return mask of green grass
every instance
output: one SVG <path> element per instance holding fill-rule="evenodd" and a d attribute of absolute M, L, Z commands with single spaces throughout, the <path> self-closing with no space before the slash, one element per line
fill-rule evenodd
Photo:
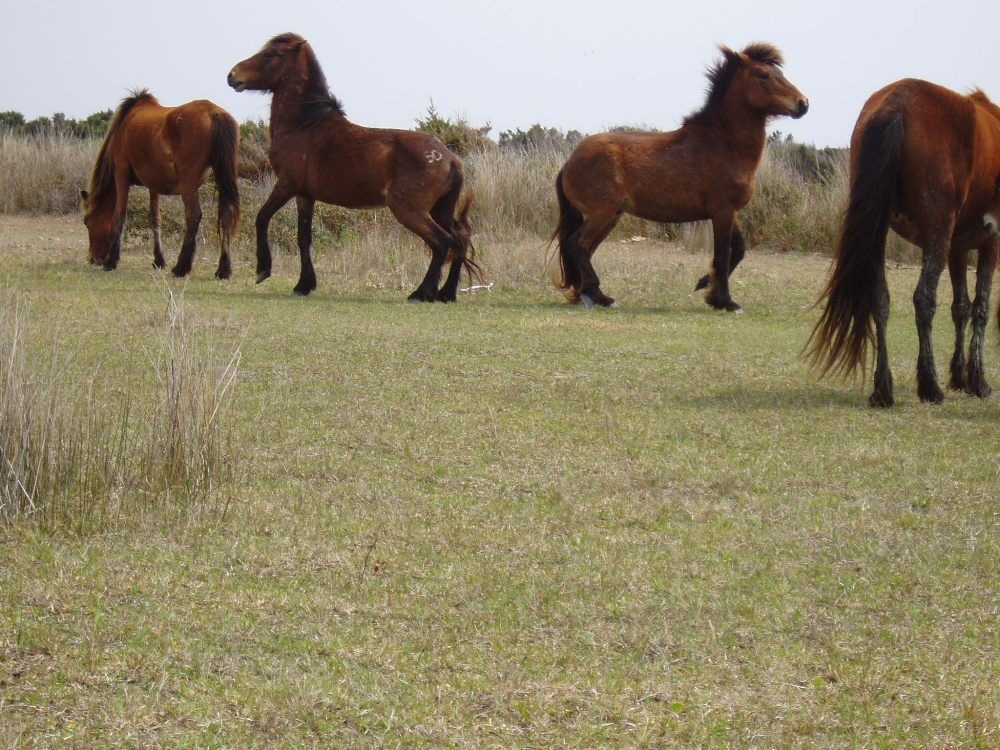
<path fill-rule="evenodd" d="M 692 290 L 708 258 L 649 243 L 603 246 L 595 261 L 620 309 L 589 314 L 563 303 L 547 284 L 539 243 L 483 250 L 497 286 L 444 307 L 402 304 L 424 267 L 419 253 L 352 272 L 346 250 L 321 249 L 318 290 L 307 300 L 291 296 L 298 260 L 279 256 L 274 279 L 256 287 L 246 259 L 228 284 L 211 280 L 215 252 L 204 248 L 185 292 L 187 325 L 210 346 L 243 352 L 228 419 L 246 468 L 227 513 L 166 520 L 153 511 L 134 523 L 83 536 L 45 534 L 24 525 L 5 528 L 0 546 L 0 745 L 12 747 L 993 747 L 998 734 L 998 403 L 951 394 L 942 406 L 921 405 L 914 391 L 913 267 L 891 269 L 890 349 L 899 406 L 879 412 L 864 405 L 868 387 L 815 381 L 797 356 L 818 313 L 812 309 L 828 264 L 821 257 L 752 253 L 733 279 L 734 296 L 748 309 L 741 317 L 712 312 Z M 108 397 L 150 398 L 157 384 L 144 376 L 150 325 L 163 299 L 145 246 L 127 251 L 119 271 L 108 275 L 83 264 L 83 239 L 68 240 L 70 225 L 46 231 L 31 224 L 16 242 L 0 235 L 2 275 L 32 302 L 34 348 L 73 347 L 75 368 L 100 368 Z M 949 294 L 943 285 L 935 338 L 941 374 L 950 355 Z M 990 325 L 986 376 L 1000 387 L 995 325 Z"/>

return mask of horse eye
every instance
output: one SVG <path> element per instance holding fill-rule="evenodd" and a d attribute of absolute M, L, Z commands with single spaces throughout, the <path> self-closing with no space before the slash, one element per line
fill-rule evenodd
<path fill-rule="evenodd" d="M 753 75 L 757 78 L 761 80 L 766 80 L 770 79 L 770 74 L 765 71 L 754 71 Z"/>

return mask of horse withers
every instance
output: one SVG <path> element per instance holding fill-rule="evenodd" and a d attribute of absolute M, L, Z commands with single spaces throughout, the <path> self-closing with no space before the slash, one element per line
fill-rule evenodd
<path fill-rule="evenodd" d="M 218 190 L 218 228 L 221 252 L 216 277 L 224 280 L 231 276 L 230 243 L 239 219 L 239 197 L 237 179 L 238 123 L 227 111 L 207 100 L 197 100 L 175 107 L 163 107 L 148 90 L 141 90 L 124 99 L 114 114 L 98 154 L 88 190 L 82 192 L 84 220 L 89 236 L 88 259 L 110 271 L 118 266 L 130 186 L 146 186 L 150 197 L 149 220 L 154 242 L 154 266 L 161 269 L 165 264 L 161 246 L 159 201 L 161 195 L 180 195 L 184 204 L 186 228 L 181 250 L 172 274 L 179 277 L 187 275 L 192 267 L 202 213 L 198 192 L 211 170 Z"/>
<path fill-rule="evenodd" d="M 888 407 L 894 404 L 893 385 L 885 340 L 890 303 L 885 273 L 885 244 L 889 227 L 922 250 L 921 272 L 913 297 L 918 335 L 917 388 L 920 401 L 937 403 L 943 400 L 934 362 L 931 335 L 939 277 L 947 264 L 953 289 L 952 317 L 956 332 L 949 387 L 983 398 L 992 392 L 983 373 L 983 348 L 992 280 L 1000 244 L 997 233 L 1000 216 L 1000 109 L 981 91 L 963 95 L 924 80 L 903 79 L 875 92 L 865 103 L 851 137 L 850 194 L 829 280 L 820 300 L 827 302 L 807 345 L 807 353 L 823 375 L 832 372 L 847 376 L 866 366 L 868 342 L 875 344 L 874 388 L 868 401 L 874 406 Z M 971 249 L 978 249 L 975 299 L 970 303 L 965 276 Z M 968 357 L 964 350 L 965 329 L 971 318 L 972 330 Z"/>
<path fill-rule="evenodd" d="M 745 255 L 745 243 L 735 215 L 751 199 L 756 170 L 765 146 L 767 121 L 774 116 L 802 117 L 808 109 L 807 99 L 780 71 L 784 60 L 775 46 L 755 42 L 739 52 L 720 46 L 723 58 L 708 71 L 709 89 L 704 108 L 685 119 L 680 129 L 668 133 L 614 132 L 590 136 L 579 144 L 557 176 L 556 185 L 560 216 L 553 240 L 558 240 L 561 274 L 560 286 L 572 302 L 581 302 L 587 307 L 612 305 L 614 300 L 602 292 L 591 258 L 599 244 L 607 237 L 623 213 L 661 222 L 712 221 L 715 248 L 710 273 L 700 279 L 695 289 L 708 288 L 705 301 L 714 308 L 738 312 L 742 308 L 730 297 L 729 276 Z"/>
<path fill-rule="evenodd" d="M 293 292 L 305 296 L 317 287 L 311 255 L 313 213 L 316 200 L 350 208 L 388 207 L 398 221 L 426 242 L 431 251 L 430 265 L 420 285 L 408 298 L 413 302 L 455 301 L 462 267 L 475 276 L 479 270 L 473 259 L 468 217 L 471 195 L 455 215 L 464 182 L 462 162 L 436 136 L 407 130 L 367 128 L 349 122 L 340 103 L 331 93 L 316 56 L 305 38 L 288 32 L 271 38 L 257 54 L 237 64 L 228 75 L 228 84 L 238 91 L 252 90 L 272 92 L 269 158 L 276 175 L 276 184 L 257 216 L 257 282 L 262 282 L 271 275 L 272 259 L 267 234 L 272 215 L 294 197 L 297 205 L 300 276 Z M 438 290 L 443 265 L 452 262 L 444 285 Z"/>

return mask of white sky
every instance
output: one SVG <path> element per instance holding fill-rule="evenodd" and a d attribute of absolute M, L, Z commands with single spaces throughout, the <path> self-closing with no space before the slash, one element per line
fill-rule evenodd
<path fill-rule="evenodd" d="M 493 132 L 534 124 L 592 132 L 627 123 L 671 129 L 704 101 L 704 68 L 716 58 L 719 42 L 740 49 L 751 41 L 771 41 L 785 53 L 787 77 L 810 97 L 811 111 L 801 120 L 778 119 L 770 126 L 809 144 L 845 146 L 860 107 L 869 94 L 887 83 L 908 76 L 926 78 L 963 92 L 978 86 L 1000 102 L 1000 0 L 876 0 L 815 3 L 768 0 L 616 0 L 530 1 L 364 0 L 351 3 L 241 0 L 217 3 L 206 0 L 84 0 L 5 3 L 0 24 L 0 111 L 15 110 L 30 118 L 59 111 L 76 119 L 115 106 L 130 88 L 147 87 L 166 105 L 206 97 L 229 109 L 239 120 L 268 117 L 269 95 L 233 92 L 224 82 L 231 65 L 257 51 L 269 37 L 287 30 L 301 34 L 312 43 L 331 86 L 353 121 L 366 125 L 411 128 L 432 99 L 442 116 L 462 115 L 475 125 L 492 123 Z"/>

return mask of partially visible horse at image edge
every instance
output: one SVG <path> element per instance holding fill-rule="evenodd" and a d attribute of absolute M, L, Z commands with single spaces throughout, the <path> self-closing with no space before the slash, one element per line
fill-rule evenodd
<path fill-rule="evenodd" d="M 993 274 L 997 263 L 1000 216 L 1000 109 L 979 89 L 965 96 L 927 81 L 906 78 L 877 91 L 865 103 L 852 134 L 850 153 L 850 195 L 829 279 L 820 301 L 826 304 L 806 346 L 806 354 L 823 375 L 832 372 L 847 376 L 866 366 L 869 342 L 875 345 L 874 389 L 868 401 L 874 406 L 886 407 L 894 404 L 893 384 L 885 340 L 890 304 L 885 272 L 885 244 L 889 228 L 922 250 L 921 272 L 913 297 L 919 343 L 916 386 L 921 401 L 938 403 L 944 399 L 936 373 L 931 338 L 938 282 L 945 265 L 949 268 L 953 292 L 952 317 L 955 328 L 955 346 L 951 362 L 949 387 L 983 398 L 992 392 L 983 374 L 983 348 Z M 978 250 L 974 301 L 969 301 L 966 272 L 971 249 Z M 971 318 L 972 330 L 968 358 L 964 352 L 965 330 Z"/>
<path fill-rule="evenodd" d="M 114 113 L 96 160 L 88 190 L 82 191 L 85 224 L 89 235 L 88 259 L 93 263 L 102 263 L 106 271 L 116 268 L 120 258 L 122 236 L 126 219 L 129 188 L 134 185 L 147 187 L 150 197 L 149 220 L 154 242 L 154 266 L 161 269 L 165 264 L 161 246 L 159 200 L 161 195 L 181 195 L 184 206 L 186 228 L 181 250 L 172 272 L 175 276 L 186 276 L 192 267 L 202 213 L 198 192 L 211 169 L 218 192 L 218 227 L 220 242 L 220 260 L 215 276 L 224 280 L 231 275 L 230 245 L 240 214 L 237 177 L 238 123 L 228 112 L 208 100 L 197 100 L 175 107 L 163 107 L 148 90 L 143 89 L 124 99 Z"/>

